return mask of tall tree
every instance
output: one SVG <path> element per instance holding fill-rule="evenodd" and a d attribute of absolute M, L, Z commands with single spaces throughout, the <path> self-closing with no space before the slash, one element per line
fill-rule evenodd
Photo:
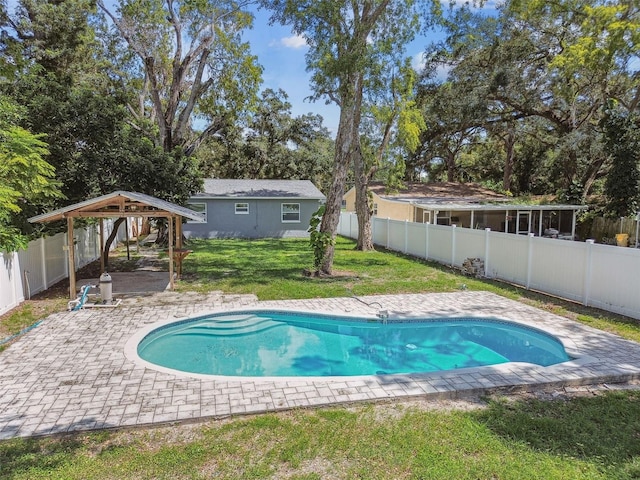
<path fill-rule="evenodd" d="M 408 59 L 396 69 L 392 66 L 382 69 L 376 79 L 377 88 L 368 88 L 364 110 L 361 144 L 362 161 L 354 163 L 354 169 L 356 196 L 356 209 L 358 221 L 358 232 L 357 249 L 366 251 L 374 248 L 372 235 L 371 218 L 373 207 L 371 196 L 368 189 L 370 183 L 376 175 L 382 174 L 388 188 L 392 190 L 400 186 L 405 169 L 404 158 L 414 152 L 420 143 L 420 134 L 426 127 L 423 116 L 414 99 L 416 74 Z"/>
<path fill-rule="evenodd" d="M 607 198 L 607 212 L 617 217 L 624 217 L 636 213 L 640 204 L 640 118 L 636 115 L 628 115 L 615 108 L 609 108 L 603 121 L 606 151 L 611 155 L 612 165 L 605 182 L 605 194 Z"/>
<path fill-rule="evenodd" d="M 290 25 L 295 33 L 305 38 L 309 47 L 307 55 L 307 66 L 312 75 L 311 84 L 315 99 L 323 98 L 338 104 L 340 110 L 331 187 L 327 195 L 326 209 L 320 227 L 320 238 L 327 246 L 320 271 L 331 275 L 333 264 L 334 250 L 332 241 L 336 234 L 349 165 L 362 165 L 363 160 L 359 138 L 364 93 L 369 78 L 376 73 L 378 66 L 402 53 L 404 45 L 411 39 L 419 28 L 419 10 L 439 7 L 439 2 L 418 5 L 410 0 L 317 0 L 312 2 L 303 0 L 261 0 L 261 4 L 273 12 L 272 21 Z"/>
<path fill-rule="evenodd" d="M 200 177 L 193 159 L 185 156 L 179 148 L 167 153 L 153 142 L 152 129 L 142 130 L 128 122 L 129 114 L 125 105 L 126 93 L 117 82 L 113 82 L 103 71 L 111 66 L 102 56 L 92 28 L 97 20 L 91 2 L 72 0 L 49 2 L 23 0 L 15 18 L 10 19 L 1 41 L 16 61 L 17 73 L 0 83 L 0 87 L 24 107 L 25 113 L 20 122 L 23 127 L 42 136 L 50 153 L 48 159 L 53 166 L 67 202 L 77 202 L 118 189 L 138 191 L 183 204 L 200 186 Z M 22 217 L 41 213 L 43 205 L 31 202 L 24 205 Z M 64 225 L 47 225 L 52 229 L 64 228 Z"/>
<path fill-rule="evenodd" d="M 28 239 L 15 225 L 14 216 L 20 213 L 26 203 L 42 203 L 61 196 L 58 188 L 59 184 L 55 180 L 55 169 L 43 158 L 48 154 L 47 145 L 39 136 L 32 134 L 18 125 L 19 109 L 6 97 L 0 94 L 0 251 L 13 251 L 26 247 Z"/>
<path fill-rule="evenodd" d="M 261 69 L 249 51 L 249 45 L 241 41 L 241 31 L 251 26 L 252 15 L 242 9 L 252 1 L 219 0 L 205 1 L 157 0 L 118 0 L 116 12 L 112 12 L 103 1 L 99 0 L 98 5 L 108 16 L 130 50 L 135 53 L 138 62 L 131 62 L 132 67 L 141 71 L 137 75 L 136 102 L 131 101 L 130 110 L 137 118 L 139 127 L 144 119 L 152 118 L 157 128 L 158 143 L 168 153 L 180 146 L 188 156 L 192 154 L 204 140 L 222 130 L 235 112 L 242 111 L 253 102 L 260 79 Z M 192 126 L 197 115 L 205 126 L 198 132 L 192 132 Z"/>
<path fill-rule="evenodd" d="M 206 142 L 197 154 L 202 162 L 202 168 L 206 175 L 222 178 L 238 178 L 309 179 L 322 189 L 328 186 L 333 149 L 333 142 L 328 131 L 322 124 L 322 116 L 309 114 L 294 117 L 291 112 L 291 105 L 285 92 L 265 89 L 253 112 L 249 113 L 246 120 L 226 127 L 222 134 Z"/>

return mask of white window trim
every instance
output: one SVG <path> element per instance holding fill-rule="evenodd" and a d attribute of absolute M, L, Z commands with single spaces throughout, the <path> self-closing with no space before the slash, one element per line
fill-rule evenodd
<path fill-rule="evenodd" d="M 235 214 L 238 215 L 248 215 L 249 213 L 249 203 L 247 202 L 238 202 L 240 203 L 235 203 Z M 246 211 L 238 210 L 238 206 L 241 205 L 246 205 Z"/>
<path fill-rule="evenodd" d="M 207 203 L 205 202 L 190 202 L 188 203 L 187 204 L 187 208 L 191 208 L 191 206 L 197 205 L 201 205 L 204 207 L 202 212 L 197 211 L 199 212 L 197 213 L 202 213 L 204 216 L 204 220 L 200 221 L 188 219 L 186 223 L 194 224 L 198 224 L 207 223 L 208 219 L 207 214 Z"/>
<path fill-rule="evenodd" d="M 281 206 L 281 222 L 284 223 L 301 223 L 301 214 L 300 203 L 282 203 Z M 285 212 L 284 211 L 284 206 L 286 205 L 296 205 L 297 207 L 298 219 L 296 220 L 285 220 L 284 217 Z M 294 213 L 292 212 L 286 212 L 289 213 Z"/>

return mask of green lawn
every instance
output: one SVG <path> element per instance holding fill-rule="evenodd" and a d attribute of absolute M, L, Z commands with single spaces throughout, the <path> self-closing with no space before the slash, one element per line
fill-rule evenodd
<path fill-rule="evenodd" d="M 303 410 L 157 428 L 134 429 L 0 442 L 0 478 L 15 479 L 282 479 L 640 479 L 640 392 L 632 390 L 580 397 L 549 400 L 491 398 L 486 405 L 473 409 L 434 409 L 433 405 L 410 402 Z M 180 289 L 234 293 L 255 293 L 262 300 L 375 294 L 454 291 L 461 289 L 492 291 L 636 340 L 640 339 L 640 329 L 635 321 L 497 283 L 465 277 L 447 268 L 384 251 L 366 253 L 353 251 L 353 242 L 339 238 L 335 260 L 335 278 L 308 278 L 302 273 L 311 263 L 311 253 L 305 240 L 215 240 L 190 242 L 194 253 L 186 259 Z"/>
<path fill-rule="evenodd" d="M 278 414 L 267 414 L 202 424 L 73 435 L 66 437 L 0 442 L 0 478 L 13 479 L 321 479 L 546 479 L 630 479 L 640 477 L 640 392 L 627 392 L 564 401 L 521 400 L 516 402 L 492 401 L 486 408 L 473 410 L 429 411 L 413 405 L 392 404 L 296 411 Z"/>

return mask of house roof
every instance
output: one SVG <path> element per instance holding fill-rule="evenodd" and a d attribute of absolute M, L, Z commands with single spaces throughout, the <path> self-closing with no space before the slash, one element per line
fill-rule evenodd
<path fill-rule="evenodd" d="M 203 192 L 196 194 L 191 198 L 234 198 L 239 199 L 254 198 L 265 198 L 274 199 L 291 198 L 324 200 L 325 197 L 310 180 L 261 180 L 239 179 L 205 179 Z"/>
<path fill-rule="evenodd" d="M 405 184 L 406 187 L 399 191 L 387 193 L 384 183 L 376 182 L 369 185 L 370 190 L 382 197 L 386 199 L 408 201 L 412 200 L 422 203 L 430 202 L 434 203 L 447 202 L 465 202 L 469 203 L 486 202 L 501 202 L 508 201 L 509 197 L 485 188 L 478 184 L 472 183 L 442 182 L 425 183 L 419 182 L 409 182 Z"/>
<path fill-rule="evenodd" d="M 114 191 L 114 192 L 77 203 L 46 213 L 29 218 L 30 223 L 54 221 L 69 217 L 117 217 L 132 216 L 145 217 L 180 216 L 199 221 L 204 219 L 203 215 L 190 209 L 142 193 L 122 191 Z"/>
<path fill-rule="evenodd" d="M 383 183 L 375 183 L 370 185 L 370 189 L 379 196 L 388 200 L 413 204 L 425 209 L 438 209 L 455 211 L 472 210 L 580 210 L 589 208 L 584 205 L 573 205 L 551 204 L 544 205 L 532 204 L 514 204 L 512 198 L 487 189 L 474 183 L 439 182 L 429 183 L 411 182 L 406 184 L 406 188 L 397 192 L 385 193 L 386 188 Z"/>

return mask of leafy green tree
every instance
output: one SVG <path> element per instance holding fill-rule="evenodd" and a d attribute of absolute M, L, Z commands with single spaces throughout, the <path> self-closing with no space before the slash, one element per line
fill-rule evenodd
<path fill-rule="evenodd" d="M 548 147 L 547 159 L 556 159 L 548 168 L 550 184 L 572 201 L 582 201 L 597 181 L 607 173 L 607 156 L 602 147 L 599 123 L 604 99 L 613 97 L 630 106 L 634 104 L 637 90 L 629 64 L 639 52 L 620 40 L 619 35 L 635 44 L 638 9 L 627 2 L 623 7 L 608 11 L 612 15 L 605 14 L 596 0 L 563 0 L 556 2 L 507 2 L 500 10 L 500 16 L 488 18 L 475 15 L 464 9 L 451 24 L 451 34 L 447 42 L 443 60 L 451 67 L 450 78 L 472 94 L 465 98 L 484 98 L 487 105 L 484 128 L 497 123 L 501 125 L 505 142 L 505 184 L 509 183 L 508 170 L 520 168 L 515 164 L 510 165 L 509 154 L 517 152 L 518 138 L 522 137 L 518 124 L 525 118 L 540 120 L 526 124 L 539 127 L 538 131 L 529 133 L 544 139 Z M 589 57 L 587 45 L 597 45 L 598 54 L 593 58 Z M 591 27 L 594 22 L 601 26 L 607 24 L 608 34 Z M 509 139 L 508 131 L 516 132 L 516 143 Z M 613 42 L 609 35 L 619 39 Z"/>
<path fill-rule="evenodd" d="M 388 65 L 384 74 L 382 67 L 375 80 L 379 83 L 378 88 L 368 89 L 363 110 L 362 134 L 360 139 L 362 161 L 354 163 L 354 169 L 356 196 L 356 210 L 358 218 L 358 239 L 356 248 L 360 250 L 370 250 L 374 249 L 372 236 L 371 217 L 373 210 L 371 196 L 368 189 L 369 183 L 378 175 L 383 177 L 388 188 L 392 190 L 399 187 L 405 170 L 404 158 L 415 151 L 420 143 L 420 134 L 426 127 L 421 111 L 416 105 L 414 83 L 417 76 L 408 59 L 398 67 Z"/>
<path fill-rule="evenodd" d="M 307 56 L 307 66 L 312 75 L 311 84 L 315 99 L 323 98 L 339 105 L 340 109 L 331 187 L 327 193 L 326 208 L 319 231 L 332 237 L 336 234 L 349 165 L 360 165 L 363 161 L 359 136 L 364 93 L 378 73 L 380 66 L 402 56 L 404 47 L 420 28 L 420 21 L 431 18 L 430 14 L 437 10 L 439 2 L 415 2 L 408 0 L 319 0 L 311 2 L 302 0 L 261 0 L 260 4 L 273 12 L 272 21 L 290 25 L 295 33 L 304 37 L 309 45 Z M 330 244 L 321 267 L 324 274 L 331 274 L 333 264 L 334 248 Z"/>
<path fill-rule="evenodd" d="M 118 35 L 105 38 L 107 44 L 118 38 L 133 55 L 121 60 L 126 68 L 114 72 L 127 86 L 130 93 L 129 108 L 142 129 L 146 120 L 153 120 L 158 144 L 168 153 L 179 147 L 188 155 L 193 154 L 205 139 L 219 132 L 234 119 L 237 112 L 243 112 L 253 104 L 260 80 L 261 69 L 241 38 L 242 30 L 251 26 L 253 16 L 243 9 L 250 1 L 237 2 L 232 0 L 208 1 L 152 0 L 118 0 L 115 12 L 100 0 L 97 5 L 109 18 Z M 191 128 L 196 118 L 205 126 L 197 132 Z M 118 50 L 117 42 L 106 49 L 113 54 Z"/>
<path fill-rule="evenodd" d="M 330 180 L 329 175 L 333 151 L 333 142 L 328 131 L 322 124 L 322 116 L 310 114 L 293 117 L 291 111 L 291 105 L 285 92 L 265 89 L 253 112 L 248 114 L 245 122 L 227 126 L 220 136 L 209 140 L 198 153 L 204 173 L 208 176 L 224 178 L 310 179 L 321 189 L 328 187 Z"/>
<path fill-rule="evenodd" d="M 606 151 L 610 152 L 612 164 L 605 181 L 605 193 L 607 200 L 607 212 L 616 217 L 625 217 L 636 213 L 640 204 L 640 118 L 636 115 L 629 115 L 614 109 L 609 109 L 603 121 Z"/>
<path fill-rule="evenodd" d="M 129 97 L 121 84 L 112 81 L 108 75 L 110 64 L 101 56 L 102 46 L 97 42 L 93 25 L 98 21 L 91 3 L 78 0 L 66 0 L 62 2 L 37 2 L 26 0 L 20 4 L 16 18 L 10 20 L 11 29 L 6 30 L 2 38 L 3 43 L 21 66 L 12 78 L 0 83 L 0 87 L 24 107 L 25 113 L 21 120 L 22 126 L 43 136 L 50 154 L 48 158 L 54 168 L 67 202 L 76 202 L 120 189 L 138 191 L 183 204 L 192 193 L 200 189 L 201 181 L 195 159 L 185 156 L 181 148 L 167 152 L 156 143 L 152 125 L 132 122 L 126 101 Z M 39 203 L 26 203 L 21 212 L 22 219 L 14 218 L 14 225 L 28 232 L 23 218 L 42 212 L 45 206 Z M 47 227 L 52 230 L 61 229 L 64 225 L 54 224 Z"/>
<path fill-rule="evenodd" d="M 18 125 L 19 115 L 19 109 L 6 97 L 0 94 L 0 250 L 8 252 L 26 248 L 29 238 L 16 228 L 13 221 L 14 217 L 22 211 L 24 205 L 29 202 L 42 203 L 61 196 L 55 177 L 54 167 L 43 158 L 48 154 L 47 145 L 39 136 L 31 133 Z"/>

